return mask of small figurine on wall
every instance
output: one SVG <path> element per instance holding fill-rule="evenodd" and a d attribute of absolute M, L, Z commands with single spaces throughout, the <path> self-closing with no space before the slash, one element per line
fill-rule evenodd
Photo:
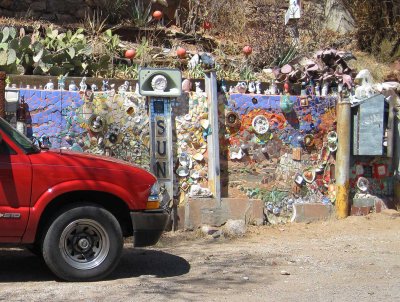
<path fill-rule="evenodd" d="M 278 91 L 277 90 L 277 86 L 274 80 L 271 84 L 269 89 L 270 95 L 276 95 Z"/>
<path fill-rule="evenodd" d="M 192 84 L 190 80 L 189 79 L 185 79 L 184 81 L 183 79 L 182 86 L 182 91 L 186 93 L 189 93 L 191 90 Z"/>
<path fill-rule="evenodd" d="M 6 87 L 6 89 L 10 87 L 10 85 L 11 81 L 9 76 L 8 75 L 5 81 L 6 85 L 5 89 Z"/>
<path fill-rule="evenodd" d="M 256 91 L 255 84 L 254 82 L 250 82 L 248 88 L 248 89 L 250 93 L 254 93 Z"/>
<path fill-rule="evenodd" d="M 256 84 L 256 92 L 257 94 L 261 94 L 262 93 L 261 88 L 261 81 L 257 80 L 255 84 Z"/>
<path fill-rule="evenodd" d="M 87 90 L 86 77 L 83 77 L 80 83 L 80 91 L 85 91 Z"/>
<path fill-rule="evenodd" d="M 75 80 L 72 80 L 69 86 L 69 91 L 77 91 L 78 89 L 74 81 Z"/>
<path fill-rule="evenodd" d="M 110 88 L 108 80 L 105 80 L 104 78 L 102 85 L 102 91 L 104 91 L 104 92 L 109 90 Z"/>
<path fill-rule="evenodd" d="M 200 86 L 202 84 L 199 82 L 195 82 L 196 89 L 195 90 L 197 94 L 201 94 L 203 91 Z"/>
<path fill-rule="evenodd" d="M 45 90 L 54 90 L 54 84 L 51 79 L 49 81 L 44 87 Z"/>
<path fill-rule="evenodd" d="M 124 84 L 123 84 L 118 88 L 118 92 L 120 93 L 127 92 L 129 88 L 129 81 L 125 81 Z"/>
<path fill-rule="evenodd" d="M 65 83 L 66 75 L 64 76 L 65 75 L 60 75 L 58 78 L 58 90 L 64 90 L 65 88 Z"/>
<path fill-rule="evenodd" d="M 238 93 L 245 94 L 247 90 L 247 84 L 244 82 L 240 82 L 236 85 L 236 89 Z"/>
<path fill-rule="evenodd" d="M 222 80 L 221 83 L 221 90 L 223 93 L 227 93 L 227 88 L 226 84 L 224 80 Z"/>

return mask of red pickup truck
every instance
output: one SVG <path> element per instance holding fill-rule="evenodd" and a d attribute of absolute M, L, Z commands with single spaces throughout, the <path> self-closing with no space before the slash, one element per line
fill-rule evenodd
<path fill-rule="evenodd" d="M 4 119 L 0 118 L 0 245 L 24 245 L 42 257 L 52 272 L 62 279 L 72 281 L 91 281 L 104 278 L 116 267 L 121 254 L 125 237 L 133 236 L 134 246 L 139 247 L 154 245 L 160 237 L 168 221 L 168 213 L 160 208 L 157 198 L 157 179 L 150 173 L 134 165 L 111 158 L 71 152 L 66 150 L 42 150 L 8 124 Z"/>

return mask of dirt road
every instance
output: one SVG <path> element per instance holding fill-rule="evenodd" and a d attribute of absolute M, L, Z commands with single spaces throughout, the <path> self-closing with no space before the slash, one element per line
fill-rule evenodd
<path fill-rule="evenodd" d="M 67 283 L 56 280 L 40 260 L 25 250 L 0 250 L 0 300 L 9 301 L 241 301 L 400 301 L 400 218 L 393 218 L 379 213 L 365 217 L 351 217 L 342 221 L 332 221 L 308 224 L 295 224 L 271 227 L 267 226 L 250 228 L 247 237 L 235 239 L 194 238 L 195 233 L 182 233 L 168 234 L 155 249 L 137 250 L 126 248 L 118 268 L 106 281 L 91 283 Z"/>

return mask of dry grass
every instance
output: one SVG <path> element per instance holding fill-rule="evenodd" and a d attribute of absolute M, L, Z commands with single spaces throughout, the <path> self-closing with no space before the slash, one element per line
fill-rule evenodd
<path fill-rule="evenodd" d="M 390 73 L 392 69 L 387 64 L 379 62 L 373 55 L 363 52 L 358 51 L 353 53 L 358 60 L 353 60 L 349 62 L 350 67 L 357 70 L 368 69 L 371 73 L 375 81 L 379 82 L 383 82 Z"/>

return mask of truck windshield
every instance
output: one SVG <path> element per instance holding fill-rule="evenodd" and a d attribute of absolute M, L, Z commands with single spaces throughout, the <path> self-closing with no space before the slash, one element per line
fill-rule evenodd
<path fill-rule="evenodd" d="M 24 135 L 19 132 L 15 129 L 6 121 L 2 118 L 0 118 L 0 127 L 18 146 L 24 150 L 24 152 L 28 154 L 40 152 L 40 148 L 33 144 L 31 140 L 30 140 Z"/>

